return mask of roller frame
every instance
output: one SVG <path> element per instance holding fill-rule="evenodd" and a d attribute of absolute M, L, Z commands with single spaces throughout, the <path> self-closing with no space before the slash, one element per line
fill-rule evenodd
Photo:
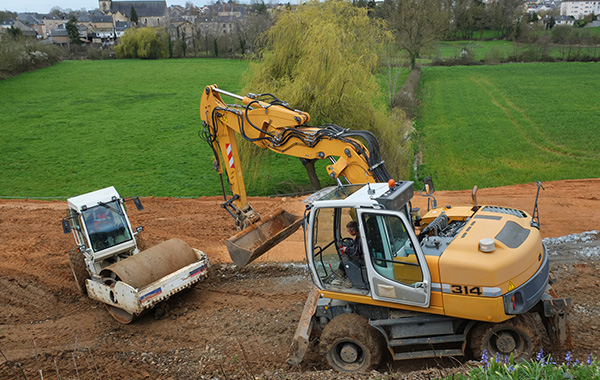
<path fill-rule="evenodd" d="M 101 282 L 88 279 L 86 285 L 89 297 L 104 303 L 121 309 L 135 316 L 139 315 L 144 311 L 167 299 L 174 294 L 193 285 L 208 276 L 209 261 L 205 253 L 197 249 L 193 249 L 199 261 L 195 262 L 176 271 L 148 285 L 141 289 L 137 289 L 121 281 L 117 281 L 112 285 L 107 285 Z M 152 295 L 155 290 L 158 294 Z"/>

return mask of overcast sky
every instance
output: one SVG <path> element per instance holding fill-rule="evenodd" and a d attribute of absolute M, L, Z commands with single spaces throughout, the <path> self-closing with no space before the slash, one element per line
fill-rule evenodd
<path fill-rule="evenodd" d="M 26 12 L 49 13 L 53 7 L 57 6 L 63 9 L 68 9 L 77 10 L 84 8 L 87 10 L 92 10 L 98 8 L 99 5 L 98 0 L 0 0 L 0 10 L 6 10 L 16 12 Z M 167 0 L 167 5 L 169 6 L 175 4 L 185 5 L 187 0 Z M 191 1 L 196 5 L 201 5 L 210 4 L 210 0 L 200 2 L 193 0 Z"/>

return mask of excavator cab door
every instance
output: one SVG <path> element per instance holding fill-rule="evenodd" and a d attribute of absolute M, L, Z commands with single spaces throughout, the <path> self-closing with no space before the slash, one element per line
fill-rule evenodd
<path fill-rule="evenodd" d="M 364 253 L 365 263 L 372 299 L 422 307 L 429 307 L 431 288 L 431 275 L 423 253 L 409 221 L 402 212 L 368 209 L 357 209 L 357 215 L 359 220 L 362 249 Z"/>

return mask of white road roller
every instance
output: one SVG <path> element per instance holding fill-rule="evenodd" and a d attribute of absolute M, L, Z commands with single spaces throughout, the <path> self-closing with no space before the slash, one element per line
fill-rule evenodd
<path fill-rule="evenodd" d="M 143 227 L 132 228 L 124 206 L 125 202 L 132 200 L 139 211 L 143 209 L 139 198 L 122 198 L 112 186 L 68 199 L 67 215 L 62 222 L 64 232 L 73 234 L 77 246 L 68 251 L 69 262 L 77 285 L 82 293 L 105 304 L 110 314 L 120 323 L 128 323 L 144 312 L 178 292 L 206 278 L 210 264 L 207 255 L 199 250 L 192 248 L 180 239 L 171 239 L 148 249 L 140 248 L 141 242 L 135 238 L 143 231 Z"/>

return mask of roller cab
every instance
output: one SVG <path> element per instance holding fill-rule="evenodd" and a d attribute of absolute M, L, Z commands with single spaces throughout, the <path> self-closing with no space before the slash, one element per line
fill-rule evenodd
<path fill-rule="evenodd" d="M 138 238 L 144 227 L 132 228 L 124 204 L 131 199 L 139 210 L 143 208 L 138 198 L 121 198 L 113 186 L 69 199 L 67 215 L 63 220 L 63 229 L 65 233 L 72 233 L 77 246 L 69 251 L 68 258 L 76 282 L 81 292 L 92 298 L 105 303 L 110 314 L 121 323 L 129 323 L 144 312 L 174 294 L 193 285 L 206 277 L 208 273 L 209 263 L 207 256 L 203 252 L 193 248 L 179 239 L 172 239 L 148 249 L 143 249 L 143 242 Z"/>

